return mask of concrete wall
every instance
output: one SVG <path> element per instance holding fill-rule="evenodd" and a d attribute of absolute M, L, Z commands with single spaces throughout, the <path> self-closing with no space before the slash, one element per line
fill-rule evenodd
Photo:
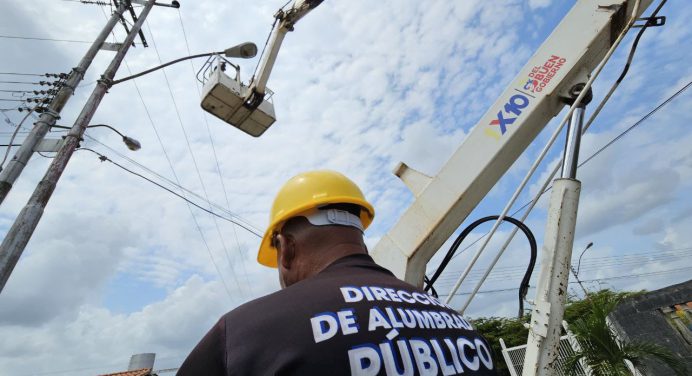
<path fill-rule="evenodd" d="M 692 345 L 686 342 L 682 336 L 666 319 L 660 308 L 692 301 L 692 280 L 680 284 L 674 285 L 638 296 L 624 299 L 609 316 L 611 322 L 619 337 L 624 340 L 650 342 L 661 345 L 686 359 L 688 370 L 692 371 Z M 648 361 L 646 365 L 646 369 L 642 370 L 645 375 L 658 376 L 667 376 L 672 375 L 672 371 L 667 367 L 657 362 Z"/>

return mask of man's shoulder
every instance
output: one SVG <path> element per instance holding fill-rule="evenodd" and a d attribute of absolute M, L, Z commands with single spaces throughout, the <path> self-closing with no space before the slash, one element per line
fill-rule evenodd
<path fill-rule="evenodd" d="M 323 304 L 330 300 L 339 300 L 342 296 L 340 288 L 346 286 L 386 285 L 391 287 L 408 288 L 414 291 L 419 289 L 398 279 L 387 270 L 374 263 L 369 256 L 347 257 L 339 260 L 318 274 L 288 287 L 245 303 L 241 305 L 224 315 L 222 319 L 229 321 L 250 320 L 252 325 L 268 325 L 272 319 L 281 320 L 292 314 L 299 314 L 310 305 Z"/>
<path fill-rule="evenodd" d="M 257 319 L 263 316 L 268 316 L 273 314 L 277 305 L 277 301 L 284 292 L 284 290 L 280 290 L 252 300 L 242 304 L 225 314 L 221 319 L 227 322 L 250 319 Z M 250 322 L 256 322 L 259 320 L 249 320 Z"/>

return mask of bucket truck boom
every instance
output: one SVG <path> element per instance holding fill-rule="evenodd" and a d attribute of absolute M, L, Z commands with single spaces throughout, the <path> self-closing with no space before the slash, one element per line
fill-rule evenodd
<path fill-rule="evenodd" d="M 374 260 L 387 267 L 399 277 L 413 284 L 422 285 L 427 262 L 548 123 L 568 103 L 571 110 L 560 126 L 569 120 L 561 178 L 554 180 L 541 259 L 541 270 L 530 322 L 527 348 L 523 364 L 522 376 L 547 376 L 556 374 L 559 341 L 566 298 L 566 292 L 581 183 L 576 179 L 577 161 L 585 107 L 590 99 L 590 86 L 627 31 L 650 4 L 652 0 L 579 0 L 488 111 L 437 175 L 431 178 L 400 163 L 395 172 L 414 193 L 415 201 L 395 225 L 378 243 L 372 253 Z M 477 251 L 447 299 L 447 304 L 481 253 Z M 551 141 L 559 134 L 554 132 Z M 502 215 L 510 208 L 508 204 Z"/>
<path fill-rule="evenodd" d="M 208 76 L 203 79 L 204 86 L 201 105 L 203 109 L 224 121 L 255 137 L 261 136 L 276 120 L 273 103 L 270 101 L 272 93 L 266 86 L 285 35 L 289 32 L 294 30 L 294 24 L 320 4 L 324 0 L 296 0 L 288 10 L 280 9 L 274 15 L 276 22 L 260 64 L 256 75 L 247 86 L 240 81 L 239 68 L 218 55 L 213 63 L 208 62 L 205 66 L 212 67 Z M 232 79 L 224 73 L 227 62 L 236 69 L 236 78 Z"/>

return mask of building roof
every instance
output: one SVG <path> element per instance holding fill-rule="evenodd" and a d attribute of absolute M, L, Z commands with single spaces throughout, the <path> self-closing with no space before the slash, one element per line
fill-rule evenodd
<path fill-rule="evenodd" d="M 138 370 L 126 371 L 101 375 L 98 376 L 147 376 L 151 375 L 151 369 L 140 369 Z"/>

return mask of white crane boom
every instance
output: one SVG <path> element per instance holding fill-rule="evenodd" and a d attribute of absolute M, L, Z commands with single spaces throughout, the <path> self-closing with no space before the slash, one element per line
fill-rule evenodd
<path fill-rule="evenodd" d="M 267 53 L 264 55 L 259 67 L 257 75 L 250 84 L 250 93 L 264 95 L 267 82 L 277 58 L 278 53 L 285 36 L 289 31 L 293 31 L 295 23 L 320 4 L 324 0 L 296 0 L 290 9 L 286 11 L 280 9 L 274 16 L 279 22 L 277 27 L 273 31 L 267 46 Z"/>
<path fill-rule="evenodd" d="M 579 0 L 573 7 L 472 130 L 452 156 L 434 177 L 427 176 L 401 163 L 394 171 L 411 190 L 416 199 L 394 226 L 380 240 L 371 253 L 375 260 L 400 278 L 421 287 L 427 263 L 553 117 L 557 115 L 565 105 L 561 99 L 576 84 L 586 82 L 588 75 L 597 65 L 623 29 L 633 9 L 634 0 Z M 641 0 L 638 17 L 652 1 Z"/>

